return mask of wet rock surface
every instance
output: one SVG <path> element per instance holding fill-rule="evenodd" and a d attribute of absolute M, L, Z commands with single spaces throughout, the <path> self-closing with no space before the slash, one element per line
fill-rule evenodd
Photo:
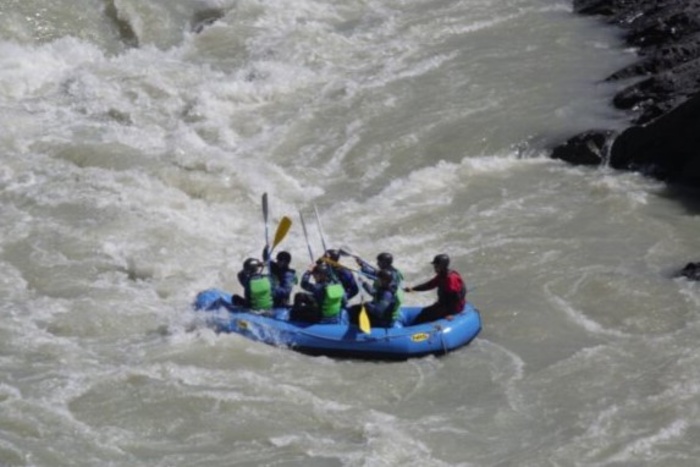
<path fill-rule="evenodd" d="M 639 171 L 661 180 L 693 189 L 700 189 L 700 0 L 573 0 L 574 12 L 585 15 L 594 15 L 619 27 L 627 44 L 636 48 L 639 60 L 605 79 L 609 81 L 632 80 L 633 84 L 619 92 L 611 102 L 612 106 L 630 113 L 630 127 L 619 133 L 606 129 L 592 129 L 569 139 L 553 148 L 551 156 L 571 163 L 591 165 L 606 163 L 617 169 Z"/>

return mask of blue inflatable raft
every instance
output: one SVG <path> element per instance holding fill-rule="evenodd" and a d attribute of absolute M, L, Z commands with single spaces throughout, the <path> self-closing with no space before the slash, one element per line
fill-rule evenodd
<path fill-rule="evenodd" d="M 232 306 L 230 294 L 217 289 L 211 289 L 198 293 L 193 308 L 207 313 L 206 322 L 218 332 L 236 333 L 253 340 L 277 346 L 285 346 L 299 352 L 311 355 L 378 360 L 402 360 L 429 355 L 442 355 L 468 344 L 481 330 L 480 312 L 468 302 L 462 312 L 445 319 L 419 325 L 388 328 L 372 328 L 370 333 L 364 333 L 357 326 L 347 323 L 347 319 L 342 319 L 340 324 L 326 324 L 289 321 L 289 309 L 279 308 L 261 313 L 256 313 L 244 308 Z M 401 307 L 402 323 L 410 323 L 420 311 L 421 307 Z"/>

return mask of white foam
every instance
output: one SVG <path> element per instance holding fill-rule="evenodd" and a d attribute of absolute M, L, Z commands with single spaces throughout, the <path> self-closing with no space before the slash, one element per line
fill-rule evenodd
<path fill-rule="evenodd" d="M 38 47 L 21 45 L 9 42 L 0 42 L 0 96 L 3 100 L 28 99 L 40 97 L 48 93 L 53 94 L 58 91 L 58 87 L 71 71 L 87 64 L 102 60 L 103 54 L 98 48 L 91 44 L 72 38 L 64 38 Z"/>
<path fill-rule="evenodd" d="M 196 463 L 202 452 L 221 465 L 242 453 L 248 463 L 284 463 L 291 456 L 307 463 L 455 465 L 454 445 L 478 456 L 476 462 L 496 464 L 517 458 L 535 465 L 551 461 L 551 450 L 531 451 L 527 440 L 564 441 L 563 457 L 578 440 L 605 456 L 620 437 L 630 441 L 618 459 L 649 458 L 657 445 L 680 445 L 690 418 L 658 420 L 634 406 L 666 407 L 678 400 L 688 408 L 697 394 L 691 357 L 674 360 L 678 346 L 692 348 L 698 323 L 696 286 L 685 283 L 658 284 L 658 271 L 699 248 L 696 219 L 666 209 L 656 185 L 639 176 L 570 166 L 535 155 L 539 133 L 587 129 L 587 121 L 608 121 L 597 94 L 580 74 L 580 48 L 602 50 L 593 30 L 559 16 L 565 2 L 420 2 L 214 1 L 196 5 L 223 9 L 223 17 L 197 35 L 186 30 L 192 2 L 126 2 L 117 5 L 143 41 L 138 49 L 104 43 L 103 22 L 81 36 L 28 45 L 0 42 L 0 243 L 0 274 L 6 378 L 0 396 L 35 439 L 16 438 L 24 451 L 51 445 L 51 459 L 69 464 L 83 450 L 98 464 L 139 462 L 152 455 L 172 464 Z M 411 283 L 432 276 L 429 261 L 436 252 L 449 251 L 457 268 L 479 286 L 475 299 L 483 307 L 484 333 L 472 346 L 450 357 L 387 365 L 314 359 L 205 328 L 189 306 L 197 291 L 213 286 L 240 292 L 236 274 L 246 256 L 259 256 L 265 240 L 260 195 L 269 193 L 271 231 L 285 214 L 294 224 L 280 247 L 291 251 L 300 272 L 308 262 L 297 210 L 305 214 L 314 252 L 321 252 L 312 209 L 318 204 L 327 242 L 347 246 L 367 259 L 389 250 Z M 627 371 L 612 372 L 606 389 L 593 385 L 585 395 L 568 393 L 572 364 L 585 365 L 584 377 L 657 352 L 670 358 L 650 371 L 649 380 L 675 381 L 642 401 L 608 389 L 626 384 Z M 633 415 L 652 427 L 636 439 L 611 422 Z M 606 54 L 589 62 L 595 76 L 621 61 Z M 425 397 L 448 380 L 450 401 Z M 653 352 L 639 352 L 638 342 L 661 336 Z M 434 300 L 432 292 L 409 297 L 418 305 Z M 486 435 L 472 444 L 473 427 L 482 422 Z M 553 405 L 540 394 L 545 386 L 559 397 Z M 588 420 L 594 427 L 566 445 Z M 620 352 L 595 358 L 615 345 Z M 611 345 L 587 349 L 603 340 Z"/>
<path fill-rule="evenodd" d="M 611 457 L 610 461 L 615 462 L 628 462 L 638 460 L 656 461 L 659 456 L 658 452 L 660 444 L 663 446 L 674 440 L 681 440 L 685 435 L 690 425 L 684 420 L 677 420 L 657 430 L 654 434 L 636 439 L 630 443 L 620 452 Z"/>

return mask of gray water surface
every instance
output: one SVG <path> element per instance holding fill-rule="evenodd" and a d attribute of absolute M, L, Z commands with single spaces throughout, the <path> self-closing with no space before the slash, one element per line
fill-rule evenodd
<path fill-rule="evenodd" d="M 616 89 L 602 79 L 635 59 L 612 31 L 593 19 L 574 16 L 568 1 L 508 0 L 293 2 L 151 0 L 0 1 L 0 375 L 0 464 L 11 466 L 293 466 L 444 466 L 695 465 L 700 454 L 699 286 L 671 277 L 674 269 L 700 252 L 699 219 L 667 196 L 663 185 L 636 174 L 571 166 L 546 158 L 545 144 L 589 128 L 621 128 L 626 120 L 608 105 Z M 286 214 L 295 222 L 283 243 L 301 272 L 309 261 L 297 211 L 312 219 L 316 204 L 328 243 L 349 248 L 371 261 L 380 251 L 391 251 L 410 285 L 430 277 L 432 255 L 447 251 L 472 288 L 469 298 L 482 311 L 484 330 L 471 345 L 447 356 L 390 364 L 312 358 L 235 336 L 214 334 L 189 307 L 197 292 L 210 286 L 240 293 L 235 275 L 245 257 L 259 255 L 265 241 L 260 199 L 264 191 L 270 196 L 271 228 Z M 431 303 L 433 293 L 408 295 L 410 304 Z M 309 224 L 314 253 L 323 250 L 315 224 Z M 207 18 L 219 19 L 195 33 Z"/>

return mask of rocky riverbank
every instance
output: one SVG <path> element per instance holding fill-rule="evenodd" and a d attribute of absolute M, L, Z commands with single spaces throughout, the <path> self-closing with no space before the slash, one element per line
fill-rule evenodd
<path fill-rule="evenodd" d="M 700 0 L 574 0 L 574 12 L 584 15 L 596 15 L 620 28 L 626 43 L 637 50 L 639 61 L 605 78 L 609 81 L 631 80 L 632 84 L 618 93 L 611 104 L 630 113 L 630 127 L 621 132 L 597 128 L 572 137 L 552 150 L 551 156 L 576 164 L 594 165 L 607 164 L 616 169 L 637 170 L 675 186 L 687 187 L 700 198 L 700 105 Z"/>
<path fill-rule="evenodd" d="M 682 200 L 695 211 L 700 211 L 700 0 L 573 0 L 574 12 L 584 15 L 594 15 L 621 28 L 625 42 L 637 50 L 639 61 L 605 78 L 609 81 L 631 80 L 633 84 L 616 94 L 611 104 L 630 113 L 630 126 L 621 133 L 603 128 L 593 129 L 573 137 L 553 148 L 551 156 L 574 164 L 595 165 L 606 164 L 617 169 L 638 171 L 666 182 L 670 189 L 681 187 L 683 193 Z M 678 271 L 676 275 L 700 281 L 700 262 L 690 262 Z"/>

